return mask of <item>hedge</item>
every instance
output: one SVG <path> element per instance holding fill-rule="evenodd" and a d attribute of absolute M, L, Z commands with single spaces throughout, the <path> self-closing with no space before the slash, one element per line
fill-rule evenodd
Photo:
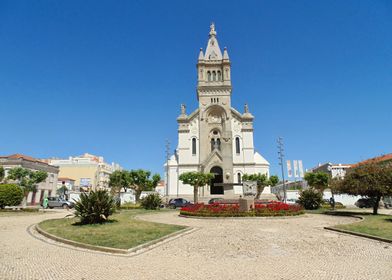
<path fill-rule="evenodd" d="M 18 205 L 22 202 L 24 195 L 22 189 L 18 186 L 14 184 L 0 184 L 0 208 L 4 208 L 6 206 L 14 206 Z"/>

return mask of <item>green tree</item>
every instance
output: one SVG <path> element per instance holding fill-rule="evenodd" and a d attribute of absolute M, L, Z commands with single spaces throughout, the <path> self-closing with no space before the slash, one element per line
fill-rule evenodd
<path fill-rule="evenodd" d="M 111 193 L 113 194 L 117 193 L 118 195 L 121 191 L 121 189 L 124 189 L 124 192 L 131 184 L 131 180 L 130 176 L 129 171 L 123 170 L 117 170 L 110 174 L 109 181 L 109 185 L 111 188 Z"/>
<path fill-rule="evenodd" d="M 343 179 L 335 183 L 335 188 L 338 193 L 345 193 L 351 195 L 356 195 L 367 196 L 373 200 L 373 214 L 377 216 L 379 203 L 382 197 L 392 195 L 392 163 L 382 164 L 371 162 L 371 163 L 358 166 L 349 170 Z"/>
<path fill-rule="evenodd" d="M 214 174 L 210 173 L 194 172 L 185 172 L 179 176 L 179 180 L 181 180 L 183 184 L 188 184 L 192 186 L 193 186 L 194 192 L 194 203 L 198 203 L 198 194 L 199 188 L 204 186 L 210 183 L 210 181 L 214 178 Z"/>
<path fill-rule="evenodd" d="M 323 193 L 326 188 L 328 188 L 329 182 L 329 176 L 327 173 L 323 172 L 308 172 L 310 173 L 306 173 L 304 179 L 307 181 L 308 185 L 314 188 L 320 192 Z"/>
<path fill-rule="evenodd" d="M 245 181 L 256 181 L 257 183 L 257 190 L 256 197 L 254 198 L 259 199 L 260 197 L 260 196 L 264 189 L 264 187 L 270 185 L 270 180 L 269 182 L 268 178 L 266 174 L 257 173 L 259 174 L 244 174 L 242 178 Z"/>
<path fill-rule="evenodd" d="M 38 184 L 46 180 L 47 176 L 48 176 L 47 172 L 43 171 L 35 171 L 27 169 L 21 167 L 17 167 L 11 169 L 8 174 L 7 179 L 10 179 L 16 181 L 23 191 L 25 196 L 30 192 L 35 192 Z"/>
<path fill-rule="evenodd" d="M 270 176 L 269 181 L 269 185 L 272 186 L 272 187 L 277 185 L 279 181 L 279 177 L 276 175 L 272 175 L 274 176 Z"/>
<path fill-rule="evenodd" d="M 0 166 L 0 184 L 2 182 L 5 176 L 5 171 L 3 167 L 4 166 Z"/>
<path fill-rule="evenodd" d="M 133 170 L 129 171 L 129 183 L 130 183 L 129 187 L 135 191 L 135 196 L 136 202 L 139 202 L 142 191 L 149 191 L 154 190 L 160 180 L 160 175 L 158 174 L 154 174 L 151 179 L 150 177 L 152 172 L 146 170 L 140 169 L 136 170 Z"/>
<path fill-rule="evenodd" d="M 57 189 L 56 193 L 59 195 L 65 195 L 66 191 L 68 191 L 68 188 L 64 185 L 61 186 L 61 187 Z"/>

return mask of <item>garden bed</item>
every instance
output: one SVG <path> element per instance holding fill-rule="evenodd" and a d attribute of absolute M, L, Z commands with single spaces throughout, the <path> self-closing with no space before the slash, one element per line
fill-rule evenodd
<path fill-rule="evenodd" d="M 185 216 L 212 217 L 259 217 L 282 216 L 294 216 L 304 214 L 303 210 L 300 206 L 296 205 L 289 205 L 284 203 L 273 201 L 263 204 L 255 204 L 254 208 L 248 211 L 239 211 L 239 204 L 227 204 L 217 203 L 205 205 L 204 203 L 190 205 L 183 207 L 180 211 L 180 215 Z"/>
<path fill-rule="evenodd" d="M 180 226 L 149 222 L 135 219 L 135 215 L 147 213 L 151 213 L 154 211 L 136 210 L 130 210 L 128 211 L 122 211 L 113 215 L 109 221 L 102 224 L 82 225 L 78 223 L 79 218 L 65 219 L 55 219 L 43 221 L 38 225 L 41 229 L 48 233 L 61 238 L 91 245 L 122 249 L 129 249 L 144 243 L 161 238 L 168 235 L 181 230 L 186 227 Z"/>

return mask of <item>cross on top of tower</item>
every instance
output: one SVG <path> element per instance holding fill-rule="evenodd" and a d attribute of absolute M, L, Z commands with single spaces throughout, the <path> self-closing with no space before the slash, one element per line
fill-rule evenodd
<path fill-rule="evenodd" d="M 215 25 L 213 21 L 210 26 L 210 33 L 209 31 L 210 38 L 212 36 L 216 36 L 217 32 L 216 34 Z"/>

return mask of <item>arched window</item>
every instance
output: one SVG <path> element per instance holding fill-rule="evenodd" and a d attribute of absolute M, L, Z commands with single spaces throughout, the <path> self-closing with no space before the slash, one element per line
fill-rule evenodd
<path fill-rule="evenodd" d="M 211 73 L 209 70 L 207 73 L 208 81 L 211 81 Z"/>
<path fill-rule="evenodd" d="M 220 150 L 221 142 L 219 137 L 217 140 L 217 146 L 218 150 Z"/>
<path fill-rule="evenodd" d="M 219 71 L 217 72 L 218 80 L 219 81 L 221 81 L 221 71 Z"/>
<path fill-rule="evenodd" d="M 240 141 L 239 137 L 236 137 L 235 139 L 236 153 L 239 154 L 240 154 Z"/>
<path fill-rule="evenodd" d="M 216 81 L 216 73 L 214 70 L 212 73 L 213 79 L 213 81 Z"/>
<path fill-rule="evenodd" d="M 211 139 L 211 151 L 213 151 L 215 147 L 214 148 L 215 144 L 215 140 L 213 139 Z"/>
<path fill-rule="evenodd" d="M 196 155 L 196 138 L 192 138 L 192 155 Z"/>
<path fill-rule="evenodd" d="M 237 179 L 238 183 L 241 183 L 241 173 L 237 173 Z"/>

